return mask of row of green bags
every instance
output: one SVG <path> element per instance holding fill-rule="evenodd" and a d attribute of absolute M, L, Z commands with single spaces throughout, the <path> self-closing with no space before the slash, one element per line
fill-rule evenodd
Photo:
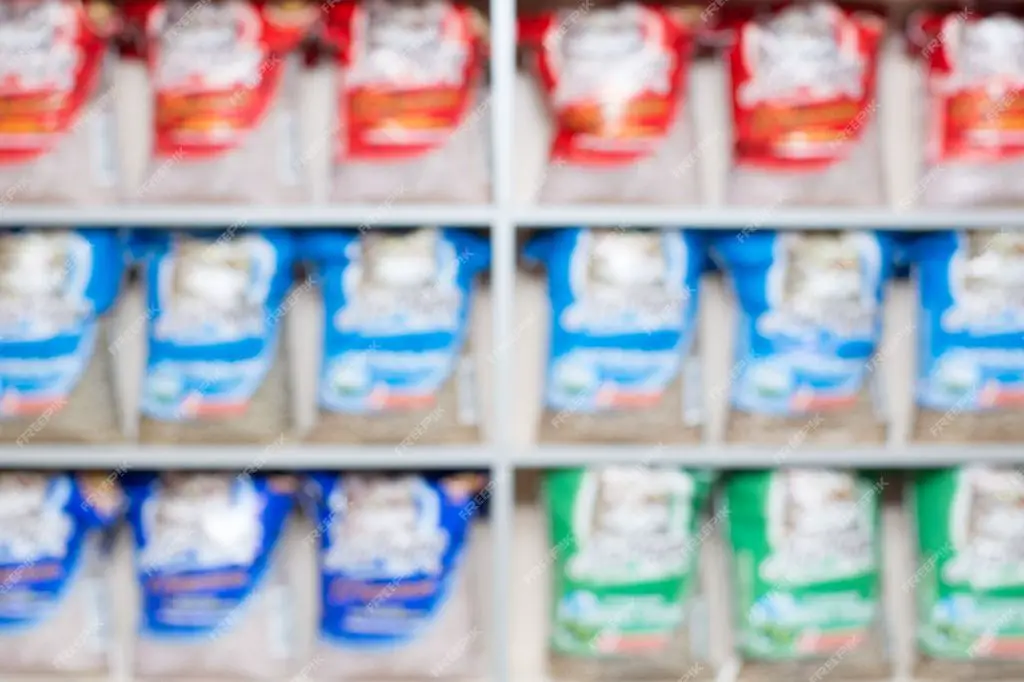
<path fill-rule="evenodd" d="M 555 571 L 550 640 L 552 670 L 557 678 L 658 677 L 693 680 L 714 679 L 715 672 L 709 658 L 709 606 L 697 568 L 702 543 L 720 532 L 728 548 L 731 611 L 743 680 L 850 679 L 885 679 L 893 674 L 890 631 L 883 598 L 881 501 L 898 483 L 899 475 L 814 469 L 782 469 L 731 473 L 723 478 L 720 495 L 711 496 L 715 477 L 711 472 L 637 466 L 563 470 L 548 472 L 544 486 Z M 1006 469 L 966 467 L 918 472 L 913 476 L 908 498 L 917 546 L 914 569 L 901 587 L 916 594 L 918 658 L 914 673 L 922 679 L 954 679 L 997 675 L 1024 680 L 1024 473 Z"/>

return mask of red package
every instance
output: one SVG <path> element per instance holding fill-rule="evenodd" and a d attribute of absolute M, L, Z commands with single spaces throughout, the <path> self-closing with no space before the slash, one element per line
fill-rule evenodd
<path fill-rule="evenodd" d="M 541 203 L 615 202 L 693 204 L 699 201 L 698 170 L 694 154 L 695 137 L 687 94 L 688 77 L 693 43 L 692 35 L 681 14 L 670 10 L 632 3 L 580 12 L 567 10 L 519 20 L 519 41 L 532 49 L 533 67 L 551 109 L 555 128 L 547 170 L 539 192 Z"/>
<path fill-rule="evenodd" d="M 486 137 L 488 116 L 479 85 L 484 52 L 482 20 L 472 9 L 437 0 L 414 4 L 397 0 L 369 0 L 360 4 L 333 4 L 327 10 L 326 38 L 337 49 L 338 83 L 338 131 L 331 196 L 337 201 L 428 201 L 487 202 L 490 192 Z"/>
<path fill-rule="evenodd" d="M 922 203 L 933 206 L 1019 205 L 1024 199 L 1024 185 L 1020 182 L 1024 169 L 1024 19 L 1006 14 L 976 15 L 967 11 L 945 14 L 918 13 L 910 22 L 911 36 L 923 61 L 925 80 L 926 179 L 922 183 Z"/>
<path fill-rule="evenodd" d="M 269 2 L 265 0 L 226 0 L 222 2 L 190 2 L 186 0 L 135 0 L 126 10 L 131 25 L 143 40 L 140 49 L 148 67 L 153 99 L 152 142 L 147 176 L 132 198 L 138 201 L 159 203 L 207 202 L 280 204 L 300 200 L 307 194 L 302 178 L 298 133 L 298 77 L 301 64 L 297 49 L 315 15 L 305 3 Z"/>
<path fill-rule="evenodd" d="M 732 170 L 728 189 L 728 203 L 751 206 L 805 205 L 810 206 L 875 206 L 885 201 L 883 164 L 875 97 L 880 41 L 885 26 L 882 18 L 874 14 L 848 11 L 827 2 L 783 6 L 765 15 L 738 22 L 727 56 L 731 79 L 731 103 L 734 126 Z"/>
<path fill-rule="evenodd" d="M 7 0 L 0 3 L 0 206 L 16 203 L 54 203 L 88 205 L 108 203 L 116 199 L 117 187 L 116 148 L 109 37 L 117 28 L 117 15 L 109 3 L 92 2 L 85 4 L 80 0 Z"/>

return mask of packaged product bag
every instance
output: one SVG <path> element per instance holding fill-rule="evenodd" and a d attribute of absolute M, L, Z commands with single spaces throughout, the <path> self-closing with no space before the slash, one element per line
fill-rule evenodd
<path fill-rule="evenodd" d="M 285 679 L 293 672 L 293 588 L 282 537 L 294 500 L 295 482 L 287 477 L 209 473 L 167 473 L 160 475 L 130 473 L 125 482 L 130 501 L 129 516 L 135 544 L 134 566 L 141 594 L 133 658 L 136 679 L 201 678 Z"/>
<path fill-rule="evenodd" d="M 338 201 L 428 201 L 487 202 L 490 190 L 487 138 L 489 107 L 481 86 L 482 69 L 486 61 L 487 28 L 479 14 L 464 5 L 443 0 L 365 0 L 359 4 L 346 0 L 325 7 L 326 37 L 336 53 L 338 92 L 332 197 Z"/>
<path fill-rule="evenodd" d="M 476 608 L 475 571 L 471 555 L 470 522 L 474 516 L 473 501 L 477 486 L 472 477 L 401 474 L 341 474 L 314 474 L 309 485 L 317 522 L 321 602 L 317 641 L 312 658 L 318 680 L 343 680 L 416 677 L 463 678 L 480 673 L 482 641 Z"/>
<path fill-rule="evenodd" d="M 0 473 L 0 652 L 0 674 L 6 679 L 23 675 L 67 675 L 75 679 L 107 672 L 112 618 L 108 602 L 110 594 L 105 576 L 108 558 L 102 546 L 100 530 L 115 520 L 122 506 L 118 489 L 95 476 L 4 471 Z"/>
<path fill-rule="evenodd" d="M 554 470 L 546 473 L 545 490 L 553 563 L 553 598 L 550 648 L 552 673 L 556 679 L 580 680 L 605 679 L 661 679 L 710 680 L 716 677 L 708 659 L 708 606 L 699 589 L 698 560 L 701 538 L 698 531 L 711 481 L 710 474 L 667 467 L 615 466 L 602 468 Z"/>
<path fill-rule="evenodd" d="M 1024 441 L 1024 249 L 1024 231 L 974 231 L 925 233 L 914 242 L 918 307 L 918 358 L 916 399 L 918 410 L 914 426 L 914 438 L 932 442 Z"/>
<path fill-rule="evenodd" d="M 319 419 L 307 438 L 319 442 L 426 444 L 477 441 L 480 437 L 475 364 L 470 343 L 470 318 L 475 277 L 490 265 L 489 240 L 466 230 L 426 228 L 410 230 L 384 229 L 365 231 L 311 231 L 302 248 L 316 262 L 324 309 L 324 345 L 318 387 Z"/>
<path fill-rule="evenodd" d="M 151 203 L 202 202 L 281 204 L 305 198 L 308 183 L 303 182 L 298 134 L 298 76 L 301 66 L 297 48 L 311 19 L 309 6 L 300 0 L 227 0 L 216 2 L 192 2 L 188 0 L 130 0 L 127 13 L 148 68 L 153 111 L 148 169 L 145 180 L 136 188 L 132 200 Z"/>
<path fill-rule="evenodd" d="M 823 2 L 789 4 L 770 13 L 724 22 L 722 28 L 732 28 L 727 58 L 731 79 L 731 101 L 733 121 L 733 166 L 727 194 L 729 203 L 750 206 L 808 205 L 829 206 L 866 206 L 884 203 L 884 174 L 875 96 L 879 46 L 884 27 L 882 17 Z"/>
<path fill-rule="evenodd" d="M 884 291 L 892 269 L 893 236 L 888 232 L 799 231 L 783 232 L 762 230 L 723 235 L 715 241 L 714 250 L 725 266 L 739 309 L 726 439 L 732 441 L 796 447 L 805 442 L 822 445 L 884 442 L 888 418 L 882 376 L 886 366 L 874 360 L 881 335 Z"/>
<path fill-rule="evenodd" d="M 921 198 L 924 204 L 935 206 L 999 205 L 1021 206 L 1024 202 L 1024 190 L 1019 181 L 1024 165 L 1024 21 L 1019 14 L 981 12 L 974 8 L 955 12 L 918 12 L 909 21 L 910 38 L 920 52 L 924 83 L 925 176 L 921 182 Z"/>
<path fill-rule="evenodd" d="M 605 7 L 570 8 L 520 19 L 519 41 L 531 50 L 534 71 L 549 104 L 555 128 L 540 198 L 544 202 L 617 202 L 695 204 L 700 200 L 694 130 L 690 110 L 688 75 L 692 51 L 691 20 L 678 10 L 646 4 L 627 3 Z"/>
<path fill-rule="evenodd" d="M 96 228 L 80 230 L 48 228 L 39 230 L 7 229 L 0 231 L 0 444 L 57 443 L 103 443 L 122 439 L 113 366 L 119 361 L 116 343 L 110 343 L 109 322 L 103 318 L 115 302 L 124 269 L 123 243 L 116 231 Z"/>
<path fill-rule="evenodd" d="M 1024 558 L 1021 553 L 1024 542 L 1024 477 L 1019 469 L 973 466 L 954 469 L 923 471 L 916 475 L 913 498 L 918 543 L 917 568 L 912 583 L 916 589 L 918 658 L 914 678 L 925 681 L 952 680 L 1008 680 L 1024 678 Z"/>
<path fill-rule="evenodd" d="M 739 677 L 742 682 L 833 678 L 837 680 L 888 679 L 890 667 L 881 589 L 880 493 L 885 481 L 853 472 L 810 469 L 735 472 L 728 478 L 723 503 L 727 506 L 728 535 L 732 556 L 733 599 L 738 651 L 745 661 Z"/>
<path fill-rule="evenodd" d="M 117 193 L 116 145 L 109 38 L 119 25 L 113 3 L 97 0 L 36 0 L 32 2 L 0 1 L 0 206 L 14 203 L 91 205 L 112 202 Z"/>
<path fill-rule="evenodd" d="M 703 389 L 696 340 L 697 288 L 705 259 L 703 238 L 698 231 L 567 228 L 543 232 L 526 245 L 526 259 L 546 265 L 551 309 L 551 333 L 545 377 L 544 409 L 538 438 L 550 442 L 699 442 L 703 415 Z"/>
<path fill-rule="evenodd" d="M 288 310 L 294 252 L 293 237 L 285 230 L 272 229 L 248 231 L 229 228 L 225 232 L 140 230 L 133 237 L 133 251 L 142 266 L 146 293 L 148 354 L 142 387 L 140 437 L 143 442 L 182 443 L 270 443 L 289 438 L 292 428 L 289 371 L 281 321 Z"/>

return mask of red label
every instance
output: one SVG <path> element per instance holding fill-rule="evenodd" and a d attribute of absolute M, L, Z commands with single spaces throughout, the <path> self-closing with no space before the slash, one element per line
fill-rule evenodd
<path fill-rule="evenodd" d="M 883 27 L 878 18 L 851 14 L 833 5 L 817 4 L 787 6 L 766 20 L 744 22 L 729 53 L 732 88 L 732 103 L 735 131 L 734 146 L 735 164 L 784 169 L 811 169 L 827 166 L 845 158 L 860 140 L 863 130 L 874 121 L 878 46 Z"/>
<path fill-rule="evenodd" d="M 99 85 L 106 45 L 103 39 L 93 33 L 81 3 L 74 0 L 42 0 L 28 3 L 0 2 L 0 164 L 26 163 L 46 153 L 73 126 Z"/>
<path fill-rule="evenodd" d="M 340 57 L 345 66 L 339 97 L 339 110 L 344 112 L 345 124 L 340 132 L 337 159 L 386 159 L 415 157 L 442 146 L 466 119 L 472 102 L 480 58 L 478 37 L 469 10 L 438 1 L 415 5 L 405 5 L 384 0 L 376 0 L 359 5 L 338 5 L 330 7 L 329 34 L 342 48 Z"/>
<path fill-rule="evenodd" d="M 280 38 L 275 26 L 268 21 L 262 4 L 240 0 L 228 0 L 222 3 L 191 3 L 179 0 L 152 3 L 145 14 L 146 53 L 154 94 L 154 144 L 157 157 L 199 158 L 220 154 L 238 147 L 262 121 L 278 93 L 285 59 L 275 50 Z"/>
<path fill-rule="evenodd" d="M 1024 154 L 1024 21 L 1008 15 L 974 17 L 959 14 L 928 18 L 921 27 L 935 37 L 921 50 L 926 62 L 929 120 L 927 158 L 933 164 L 949 161 L 996 162 Z"/>
<path fill-rule="evenodd" d="M 630 163 L 653 153 L 673 124 L 685 90 L 691 38 L 665 11 L 638 5 L 624 5 L 617 8 L 595 9 L 585 13 L 562 13 L 520 23 L 521 39 L 537 41 L 536 68 L 553 110 L 556 128 L 551 154 L 552 159 L 575 164 L 610 165 Z"/>

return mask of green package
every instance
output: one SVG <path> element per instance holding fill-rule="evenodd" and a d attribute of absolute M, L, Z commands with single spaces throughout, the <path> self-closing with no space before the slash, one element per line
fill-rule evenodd
<path fill-rule="evenodd" d="M 880 495 L 886 481 L 858 473 L 815 469 L 780 469 L 734 473 L 727 480 L 724 504 L 728 509 L 730 546 L 732 554 L 732 587 L 738 648 L 745 662 L 743 679 L 768 677 L 783 671 L 786 676 L 813 676 L 839 669 L 835 680 L 887 674 L 880 576 Z"/>
<path fill-rule="evenodd" d="M 548 471 L 544 482 L 548 509 L 554 581 L 550 646 L 554 676 L 582 678 L 629 676 L 688 675 L 691 680 L 714 676 L 706 660 L 706 644 L 692 639 L 707 636 L 706 605 L 697 606 L 699 544 L 711 531 L 715 518 L 702 525 L 702 511 L 712 483 L 712 474 L 665 467 L 616 466 Z"/>
<path fill-rule="evenodd" d="M 974 466 L 917 473 L 913 489 L 913 507 L 918 545 L 916 568 L 908 583 L 916 589 L 918 624 L 917 638 L 922 657 L 918 669 L 937 679 L 999 677 L 1024 680 L 1024 474 L 1016 470 Z"/>

